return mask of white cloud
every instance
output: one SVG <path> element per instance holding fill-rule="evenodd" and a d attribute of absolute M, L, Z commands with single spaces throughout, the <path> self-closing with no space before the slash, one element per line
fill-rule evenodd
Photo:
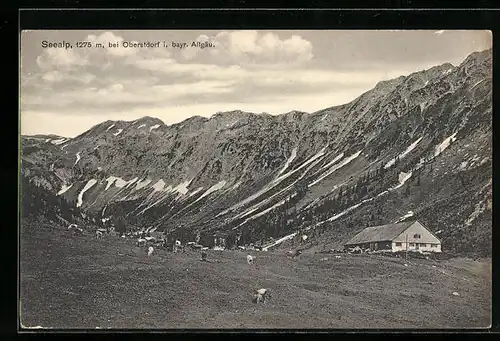
<path fill-rule="evenodd" d="M 299 63 L 309 61 L 314 57 L 313 52 L 313 47 L 311 43 L 298 35 L 293 35 L 285 39 L 281 39 L 276 33 L 263 33 L 252 30 L 242 30 L 244 31 L 221 32 L 211 38 L 206 35 L 200 35 L 196 40 L 201 42 L 206 41 L 213 42 L 216 48 L 211 48 L 209 52 L 212 56 L 229 62 L 248 63 Z M 200 50 L 196 48 L 187 48 L 183 54 L 184 58 L 191 60 L 200 54 Z"/>
<path fill-rule="evenodd" d="M 63 92 L 53 92 L 36 95 L 22 94 L 22 105 L 27 108 L 31 105 L 45 105 L 55 108 L 69 108 L 73 112 L 74 105 L 77 105 L 83 109 L 88 107 L 89 102 L 93 104 L 97 103 L 101 106 L 111 107 L 115 105 L 131 104 L 132 105 L 163 106 L 166 101 L 174 101 L 181 96 L 192 96 L 194 97 L 204 95 L 228 93 L 232 91 L 233 81 L 200 81 L 195 83 L 154 85 L 145 87 L 138 87 L 133 84 L 129 84 L 126 89 L 122 83 L 112 84 L 106 87 L 98 88 L 94 87 L 72 90 L 67 90 Z"/>
<path fill-rule="evenodd" d="M 118 36 L 111 32 L 105 32 L 99 36 L 91 35 L 87 36 L 86 40 L 92 42 L 95 47 L 95 43 L 100 43 L 104 45 L 105 52 L 109 54 L 117 57 L 121 57 L 132 56 L 138 53 L 138 49 L 131 47 L 132 48 L 127 47 L 127 48 L 123 47 L 122 42 L 124 41 L 124 37 Z M 118 47 L 110 47 L 110 43 L 113 44 L 118 44 Z"/>
<path fill-rule="evenodd" d="M 71 68 L 75 66 L 80 66 L 87 65 L 88 61 L 84 57 L 77 53 L 73 49 L 53 48 L 46 48 L 40 56 L 36 60 L 37 64 L 42 70 L 61 69 L 67 69 Z"/>
<path fill-rule="evenodd" d="M 433 32 L 438 35 L 440 35 L 444 33 L 446 31 L 444 30 L 440 30 Z"/>
<path fill-rule="evenodd" d="M 97 77 L 93 74 L 87 73 L 73 74 L 61 71 L 56 70 L 52 70 L 45 73 L 41 77 L 44 81 L 52 83 L 67 81 L 76 81 L 84 84 L 88 84 Z"/>

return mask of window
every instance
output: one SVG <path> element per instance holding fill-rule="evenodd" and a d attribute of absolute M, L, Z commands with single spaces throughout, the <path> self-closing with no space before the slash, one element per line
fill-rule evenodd
<path fill-rule="evenodd" d="M 416 245 L 413 243 L 409 243 L 410 248 L 411 247 L 414 247 Z"/>
<path fill-rule="evenodd" d="M 423 247 L 427 247 L 427 244 L 425 243 L 421 243 L 420 246 Z"/>
<path fill-rule="evenodd" d="M 395 246 L 402 246 L 402 243 L 401 242 L 397 242 L 396 241 Z"/>
<path fill-rule="evenodd" d="M 414 237 L 416 239 L 422 238 L 421 237 L 421 235 L 419 234 L 414 234 L 413 238 Z"/>
<path fill-rule="evenodd" d="M 431 244 L 431 248 L 433 248 L 437 247 L 437 244 Z"/>

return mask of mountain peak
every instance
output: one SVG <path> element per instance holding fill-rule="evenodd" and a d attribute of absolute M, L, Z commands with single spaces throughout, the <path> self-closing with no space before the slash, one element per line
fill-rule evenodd
<path fill-rule="evenodd" d="M 253 115 L 254 113 L 247 112 L 240 110 L 232 110 L 230 111 L 220 111 L 213 115 L 212 117 L 217 117 L 229 115 L 245 115 L 245 116 L 249 115 Z"/>
<path fill-rule="evenodd" d="M 386 90 L 390 91 L 396 87 L 404 81 L 406 77 L 402 75 L 396 78 L 388 80 L 378 82 L 376 85 L 374 89 L 377 90 Z"/>
<path fill-rule="evenodd" d="M 146 124 L 157 124 L 164 125 L 164 122 L 161 120 L 157 118 L 149 116 L 145 116 L 133 121 L 133 123 Z"/>
<path fill-rule="evenodd" d="M 460 68 L 461 67 L 465 65 L 469 65 L 481 63 L 487 60 L 491 60 L 492 54 L 492 49 L 491 48 L 481 51 L 476 51 L 468 55 L 464 61 L 460 64 Z"/>

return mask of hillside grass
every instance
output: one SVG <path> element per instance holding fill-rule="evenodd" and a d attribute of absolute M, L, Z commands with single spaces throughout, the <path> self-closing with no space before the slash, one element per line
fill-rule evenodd
<path fill-rule="evenodd" d="M 143 328 L 166 329 L 193 328 L 290 328 L 295 329 L 318 328 L 475 328 L 488 327 L 491 320 L 491 260 L 452 259 L 447 261 L 421 260 L 405 260 L 373 255 L 354 255 L 342 254 L 339 260 L 334 255 L 304 254 L 293 260 L 278 252 L 252 252 L 256 258 L 254 266 L 248 266 L 245 258 L 248 253 L 236 251 L 208 251 L 209 262 L 200 261 L 200 252 L 173 253 L 158 249 L 151 257 L 147 257 L 145 248 L 135 247 L 134 240 L 108 236 L 101 240 L 96 240 L 93 235 L 74 236 L 68 229 L 40 229 L 21 231 L 20 252 L 20 294 L 21 322 L 24 327 L 67 328 Z M 251 302 L 252 289 L 268 288 L 273 295 L 267 303 L 257 305 Z M 456 291 L 460 296 L 452 295 Z"/>

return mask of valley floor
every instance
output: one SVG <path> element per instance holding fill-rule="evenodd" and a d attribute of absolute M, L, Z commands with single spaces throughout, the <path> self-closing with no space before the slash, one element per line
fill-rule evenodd
<path fill-rule="evenodd" d="M 154 329 L 201 328 L 269 328 L 298 329 L 323 328 L 488 328 L 491 320 L 491 260 L 454 259 L 441 261 L 411 259 L 407 261 L 383 256 L 342 254 L 339 259 L 332 255 L 302 255 L 293 261 L 283 254 L 271 252 L 251 252 L 256 258 L 253 267 L 246 263 L 246 253 L 238 251 L 208 251 L 209 263 L 200 261 L 200 252 L 173 253 L 158 249 L 148 258 L 145 248 L 134 246 L 134 240 L 108 236 L 101 240 L 96 240 L 93 235 L 75 236 L 68 230 L 39 229 L 21 234 L 20 248 L 20 276 L 21 322 L 24 327 L 79 328 L 150 328 Z M 251 303 L 252 289 L 268 288 L 273 295 L 265 305 Z"/>

